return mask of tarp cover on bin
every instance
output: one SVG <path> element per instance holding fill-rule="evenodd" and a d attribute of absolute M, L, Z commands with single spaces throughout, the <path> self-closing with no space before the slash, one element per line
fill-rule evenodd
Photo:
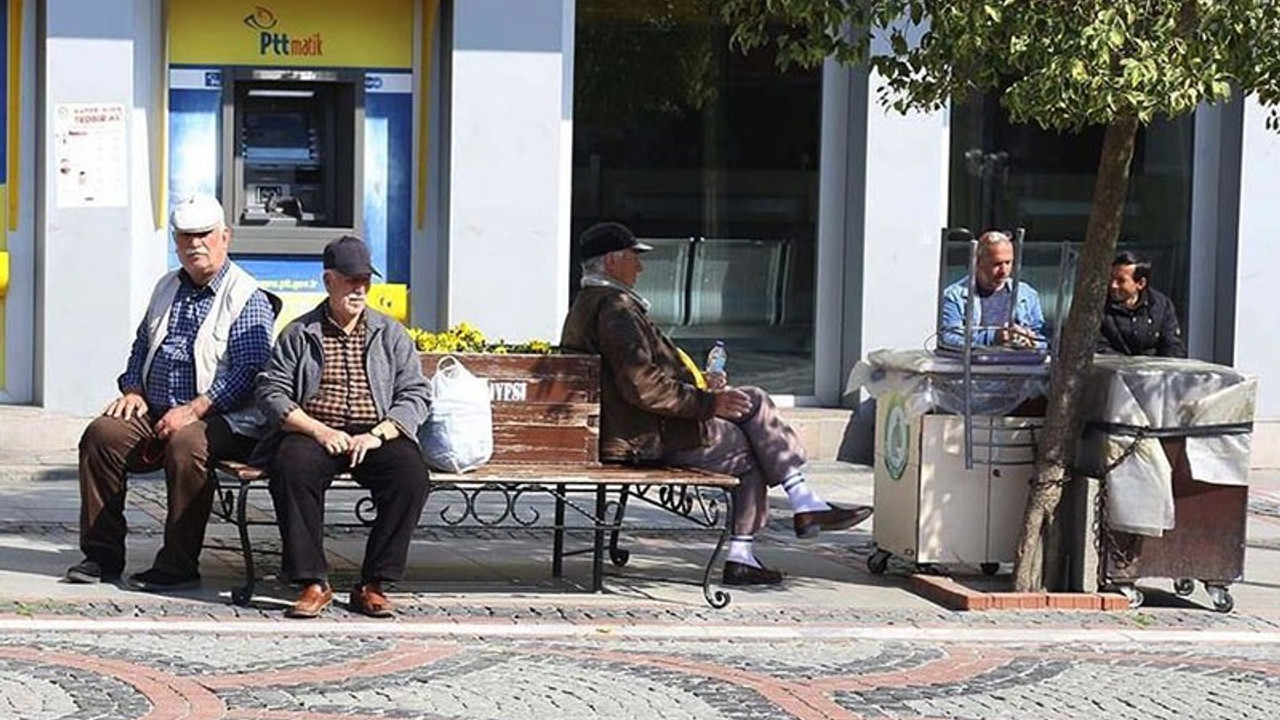
<path fill-rule="evenodd" d="M 1088 428 L 1081 446 L 1079 468 L 1084 473 L 1100 478 L 1105 468 L 1120 457 L 1141 433 L 1135 452 L 1106 476 L 1108 526 L 1113 530 L 1158 537 L 1175 526 L 1171 465 L 1160 443 L 1160 437 L 1184 437 L 1192 479 L 1210 484 L 1246 485 L 1251 453 L 1251 429 L 1255 411 L 1257 379 L 1233 368 L 1195 360 L 1145 357 L 1097 356 L 1085 382 L 1081 409 Z"/>

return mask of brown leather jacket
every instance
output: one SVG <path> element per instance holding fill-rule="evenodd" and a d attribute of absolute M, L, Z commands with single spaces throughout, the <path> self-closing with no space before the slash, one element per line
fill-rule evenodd
<path fill-rule="evenodd" d="M 674 343 L 649 319 L 647 311 L 637 298 L 614 287 L 583 287 L 572 306 L 563 327 L 560 345 L 566 349 L 599 354 L 602 360 L 600 457 L 607 461 L 638 463 L 659 461 L 666 452 L 700 446 L 706 441 L 709 420 L 714 416 L 715 397 L 712 393 L 696 388 L 692 375 L 680 360 Z"/>

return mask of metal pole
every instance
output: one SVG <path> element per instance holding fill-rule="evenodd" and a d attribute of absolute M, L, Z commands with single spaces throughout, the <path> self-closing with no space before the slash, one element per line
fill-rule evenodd
<path fill-rule="evenodd" d="M 973 330 L 976 287 L 976 272 L 978 245 L 978 239 L 971 239 L 965 315 L 964 351 L 962 355 L 964 394 L 963 398 L 965 447 L 965 470 L 973 470 L 973 459 L 972 434 L 973 430 L 972 411 L 972 389 L 971 385 L 972 369 Z"/>

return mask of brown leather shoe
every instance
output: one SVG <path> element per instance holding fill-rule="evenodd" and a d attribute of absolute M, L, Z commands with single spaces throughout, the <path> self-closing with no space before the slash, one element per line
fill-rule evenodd
<path fill-rule="evenodd" d="M 370 617 L 381 618 L 391 617 L 393 613 L 392 603 L 383 592 L 379 583 L 375 582 L 357 584 L 351 591 L 348 606 L 351 611 L 363 614 Z"/>
<path fill-rule="evenodd" d="M 333 601 L 334 595 L 332 589 L 326 584 L 312 583 L 304 587 L 297 601 L 285 611 L 285 616 L 291 618 L 305 619 L 316 618 Z"/>
<path fill-rule="evenodd" d="M 842 507 L 833 505 L 827 510 L 795 513 L 793 519 L 796 536 L 800 538 L 813 538 L 818 536 L 821 531 L 835 531 L 849 529 L 864 521 L 872 515 L 874 509 L 869 506 Z"/>

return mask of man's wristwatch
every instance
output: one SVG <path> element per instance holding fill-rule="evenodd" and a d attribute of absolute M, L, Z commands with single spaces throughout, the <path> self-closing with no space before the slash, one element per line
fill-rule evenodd
<path fill-rule="evenodd" d="M 369 434 L 374 437 L 385 443 L 387 439 L 385 432 L 380 427 L 376 426 L 369 430 Z"/>

